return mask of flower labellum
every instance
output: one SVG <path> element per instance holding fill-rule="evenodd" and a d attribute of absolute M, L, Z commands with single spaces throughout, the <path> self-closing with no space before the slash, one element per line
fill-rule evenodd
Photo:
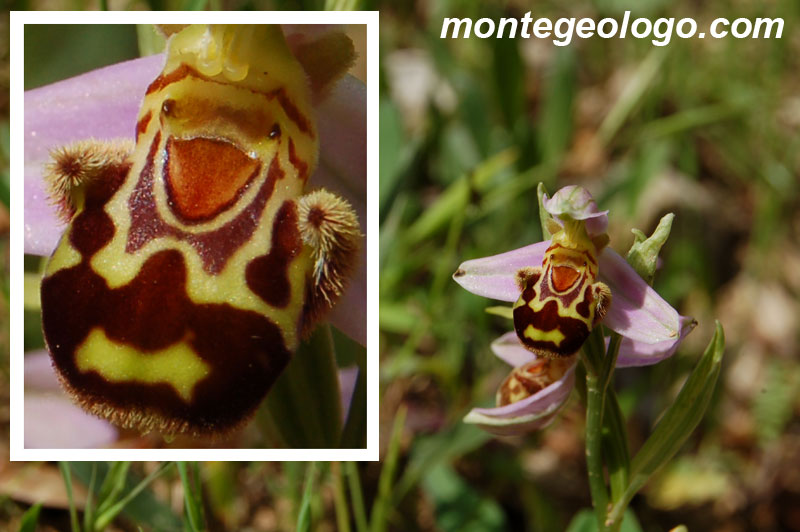
<path fill-rule="evenodd" d="M 550 358 L 571 356 L 579 350 L 594 326 L 601 322 L 611 302 L 611 292 L 604 283 L 597 281 L 598 271 L 597 255 L 608 241 L 599 235 L 590 236 L 587 230 L 587 220 L 593 221 L 593 229 L 607 226 L 606 213 L 598 213 L 594 202 L 585 189 L 572 190 L 562 189 L 550 200 L 544 200 L 545 209 L 551 208 L 561 216 L 561 222 L 553 235 L 550 246 L 546 250 L 540 267 L 532 265 L 516 271 L 521 293 L 515 304 L 513 312 L 515 329 L 523 345 L 538 355 Z"/>
<path fill-rule="evenodd" d="M 574 372 L 577 356 L 552 359 L 538 357 L 522 346 L 512 331 L 492 343 L 492 349 L 496 355 L 515 367 L 504 380 L 496 393 L 496 408 L 473 408 L 463 420 L 468 423 L 474 423 L 486 431 L 498 436 L 509 436 L 543 428 L 551 422 L 568 398 L 574 383 Z"/>

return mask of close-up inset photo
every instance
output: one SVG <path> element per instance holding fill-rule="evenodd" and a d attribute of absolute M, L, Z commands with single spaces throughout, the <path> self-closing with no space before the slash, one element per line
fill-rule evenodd
<path fill-rule="evenodd" d="M 23 449 L 130 448 L 367 449 L 367 209 L 367 24 L 353 15 L 356 24 L 248 25 L 234 24 L 24 25 L 24 413 Z"/>

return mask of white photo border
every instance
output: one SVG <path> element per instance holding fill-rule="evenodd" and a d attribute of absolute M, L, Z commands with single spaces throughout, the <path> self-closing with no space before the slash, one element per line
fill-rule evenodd
<path fill-rule="evenodd" d="M 331 12 L 276 11 L 272 12 L 12 12 L 10 19 L 11 56 L 10 61 L 10 183 L 12 200 L 10 242 L 10 461 L 114 461 L 118 460 L 153 461 L 183 460 L 210 461 L 373 461 L 379 460 L 378 361 L 378 139 L 378 12 Z M 367 212 L 366 216 L 367 276 L 367 443 L 365 449 L 77 449 L 29 449 L 24 447 L 24 346 L 23 342 L 24 230 L 24 72 L 24 25 L 30 24 L 148 24 L 168 24 L 204 23 L 325 24 L 366 24 L 367 48 Z"/>

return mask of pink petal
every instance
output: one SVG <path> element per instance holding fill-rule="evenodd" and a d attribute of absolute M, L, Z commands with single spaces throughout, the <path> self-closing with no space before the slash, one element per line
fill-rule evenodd
<path fill-rule="evenodd" d="M 117 432 L 115 428 L 101 419 L 88 415 L 79 407 L 71 403 L 67 396 L 59 395 L 28 393 L 24 399 L 24 447 L 29 448 L 98 448 L 110 446 L 117 438 Z"/>
<path fill-rule="evenodd" d="M 495 435 L 504 436 L 520 434 L 543 428 L 552 421 L 569 396 L 574 384 L 574 365 L 566 371 L 562 378 L 533 395 L 520 401 L 505 406 L 493 408 L 474 408 L 464 417 L 464 422 L 476 424 L 483 429 Z"/>
<path fill-rule="evenodd" d="M 492 342 L 491 347 L 494 354 L 513 367 L 519 367 L 536 359 L 535 355 L 521 344 L 515 330 L 503 335 Z"/>
<path fill-rule="evenodd" d="M 612 303 L 603 323 L 624 337 L 620 350 L 619 365 L 643 365 L 656 362 L 672 354 L 682 339 L 693 327 L 693 320 L 680 317 L 677 311 L 671 306 L 637 274 L 624 258 L 608 247 L 601 252 L 599 259 L 600 278 L 609 285 L 612 293 Z"/>
<path fill-rule="evenodd" d="M 351 404 L 358 378 L 359 370 L 358 366 L 354 365 L 338 369 L 338 377 L 340 392 L 341 410 L 343 414 L 342 419 L 342 426 L 344 426 L 349 415 Z"/>
<path fill-rule="evenodd" d="M 55 372 L 49 355 L 47 351 L 42 349 L 25 353 L 24 358 L 24 386 L 39 391 L 60 391 L 61 387 Z"/>
<path fill-rule="evenodd" d="M 117 430 L 109 423 L 99 418 L 89 415 L 71 401 L 61 388 L 46 351 L 42 350 L 25 354 L 24 360 L 24 447 L 29 448 L 97 448 L 110 446 L 117 438 Z"/>
<path fill-rule="evenodd" d="M 650 365 L 658 362 L 673 355 L 680 343 L 686 335 L 694 329 L 697 323 L 694 319 L 682 316 L 680 316 L 680 337 L 676 340 L 671 339 L 653 343 L 648 343 L 637 341 L 623 337 L 620 347 L 617 362 L 617 367 L 626 367 Z"/>
<path fill-rule="evenodd" d="M 150 81 L 157 76 L 163 65 L 163 54 L 124 62 L 30 91 L 25 92 L 25 134 L 24 151 L 25 175 L 25 252 L 40 255 L 49 255 L 55 247 L 64 228 L 57 218 L 44 189 L 42 170 L 49 157 L 50 150 L 77 140 L 89 138 L 103 139 L 134 138 L 136 118 L 143 96 Z"/>
<path fill-rule="evenodd" d="M 511 302 L 515 302 L 519 298 L 520 292 L 516 279 L 516 272 L 523 267 L 541 267 L 545 252 L 550 244 L 548 240 L 489 257 L 470 260 L 461 264 L 452 278 L 463 287 L 473 293 L 484 297 Z"/>

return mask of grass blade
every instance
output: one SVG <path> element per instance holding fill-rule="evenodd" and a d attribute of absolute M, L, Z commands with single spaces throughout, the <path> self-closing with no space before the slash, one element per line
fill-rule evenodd
<path fill-rule="evenodd" d="M 95 530 L 104 530 L 125 507 L 131 501 L 141 492 L 154 480 L 175 463 L 173 462 L 164 462 L 158 469 L 151 473 L 146 477 L 122 498 L 105 510 L 102 514 L 98 512 L 98 516 L 95 525 Z"/>
<path fill-rule="evenodd" d="M 296 532 L 308 532 L 311 528 L 311 500 L 313 493 L 314 479 L 316 466 L 316 462 L 310 462 L 307 469 L 306 474 L 305 488 L 298 513 Z"/>
<path fill-rule="evenodd" d="M 357 532 L 368 532 L 368 526 L 362 489 L 357 464 L 354 462 L 345 462 L 345 473 L 347 477 L 351 498 L 352 509 L 356 525 Z"/>
<path fill-rule="evenodd" d="M 87 494 L 86 504 L 84 511 L 84 530 L 89 531 L 93 530 L 94 509 L 93 492 L 94 491 L 97 473 L 97 463 L 92 461 L 91 474 Z"/>
<path fill-rule="evenodd" d="M 183 487 L 186 512 L 190 529 L 193 532 L 200 532 L 205 529 L 202 507 L 202 502 L 197 483 L 197 477 L 198 473 L 195 462 L 192 473 L 195 475 L 189 475 L 190 464 L 180 461 L 176 463 Z M 196 482 L 192 482 L 192 476 Z"/>
<path fill-rule="evenodd" d="M 58 464 L 65 483 L 66 490 L 69 506 L 71 528 L 72 532 L 80 532 L 81 530 L 78 519 L 77 513 L 77 509 L 74 502 L 72 488 L 72 482 L 69 462 L 62 461 Z"/>
<path fill-rule="evenodd" d="M 42 505 L 41 503 L 37 503 L 29 508 L 23 515 L 20 524 L 19 532 L 36 532 L 37 528 L 39 515 Z"/>
<path fill-rule="evenodd" d="M 372 532 L 383 532 L 386 528 L 388 516 L 387 515 L 391 503 L 392 493 L 392 488 L 400 450 L 400 441 L 405 423 L 406 411 L 405 407 L 401 406 L 395 417 L 391 438 L 384 462 L 379 481 L 378 494 L 373 506 L 371 518 L 371 528 Z"/>

